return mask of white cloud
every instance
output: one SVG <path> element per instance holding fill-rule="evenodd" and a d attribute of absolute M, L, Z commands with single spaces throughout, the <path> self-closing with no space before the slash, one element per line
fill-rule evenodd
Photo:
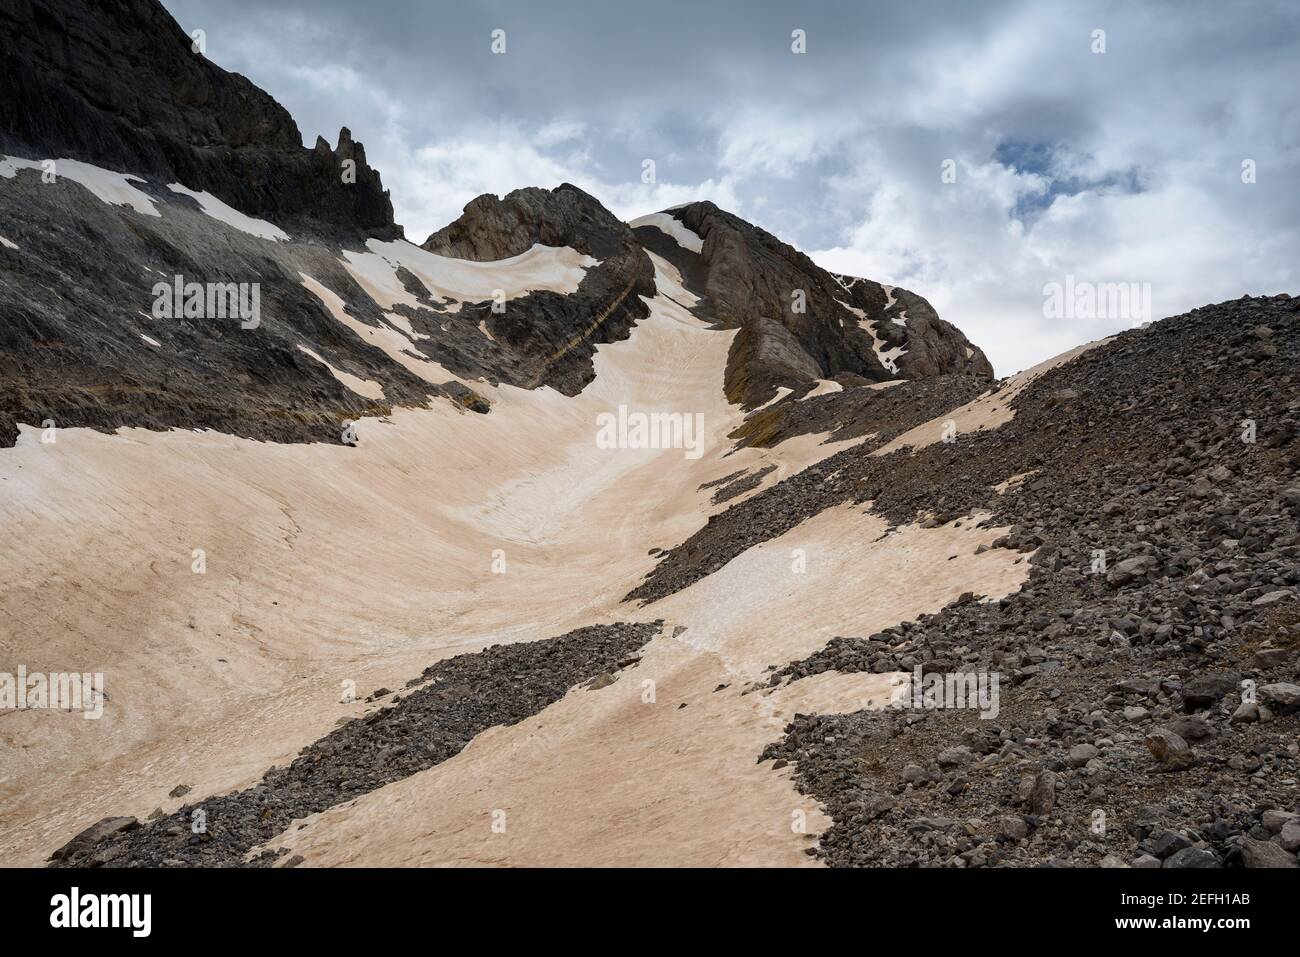
<path fill-rule="evenodd" d="M 1289 1 L 1252 0 L 1229 15 L 1209 0 L 1096 5 L 1007 0 L 944 7 L 831 0 L 800 10 L 809 53 L 789 53 L 789 10 L 780 4 L 662 0 L 651 18 L 637 7 L 512 5 L 502 8 L 392 0 L 382 16 L 349 0 L 284 0 L 272 8 L 251 0 L 165 0 L 187 26 L 209 27 L 209 51 L 224 67 L 242 70 L 289 106 L 308 135 L 349 125 L 390 188 L 397 216 L 416 242 L 453 219 L 475 194 L 571 182 L 589 191 L 623 218 L 706 197 L 837 268 L 913 288 L 986 350 L 1000 373 L 1009 372 L 1115 329 L 1116 322 L 1046 320 L 1041 287 L 1071 274 L 1092 281 L 1150 281 L 1157 317 L 1244 293 L 1296 292 L 1300 247 L 1300 107 L 1294 96 L 1300 8 Z M 510 54 L 499 58 L 487 53 L 488 20 L 509 13 Z M 1239 165 L 1247 157 L 1259 164 L 1258 184 L 1241 184 Z M 959 166 L 958 183 L 941 184 L 939 163 L 951 157 Z M 658 160 L 658 184 L 638 181 L 645 156 Z M 1091 33 L 1106 29 L 1107 53 L 1091 53 Z"/>
<path fill-rule="evenodd" d="M 568 127 L 561 135 L 543 130 L 540 136 L 508 123 L 489 132 L 481 129 L 470 135 L 412 148 L 402 136 L 386 137 L 367 149 L 369 161 L 383 172 L 385 187 L 391 190 L 408 238 L 417 243 L 458 217 L 468 201 L 486 192 L 501 196 L 524 186 L 555 187 L 567 181 L 592 194 L 617 216 L 625 221 L 647 212 L 706 198 L 732 210 L 741 205 L 731 179 L 707 179 L 698 183 L 620 181 L 607 179 L 593 172 L 581 127 Z M 558 145 L 567 148 L 559 153 L 544 149 L 542 145 Z"/>

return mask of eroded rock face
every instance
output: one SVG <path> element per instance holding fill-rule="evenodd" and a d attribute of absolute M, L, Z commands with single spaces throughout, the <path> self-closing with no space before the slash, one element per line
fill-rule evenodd
<path fill-rule="evenodd" d="M 221 69 L 193 49 L 194 42 L 155 0 L 115 0 L 101 3 L 73 4 L 34 0 L 15 0 L 0 7 L 0 152 L 32 159 L 71 158 L 159 181 L 180 182 L 193 190 L 208 191 L 239 211 L 303 232 L 338 231 L 392 238 L 401 234 L 378 173 L 367 165 L 363 148 L 343 129 L 334 150 L 320 138 L 313 149 L 304 148 L 299 130 L 286 109 L 244 77 Z"/>
<path fill-rule="evenodd" d="M 887 289 L 874 281 L 829 273 L 790 245 L 708 202 L 685 205 L 668 213 L 703 239 L 699 282 L 715 318 L 724 326 L 741 328 L 728 367 L 726 389 L 730 399 L 751 406 L 764 403 L 781 384 L 792 389 L 812 379 L 856 376 L 873 382 L 959 373 L 992 377 L 992 369 L 984 355 L 954 327 L 940 319 L 926 300 L 903 289 Z"/>
<path fill-rule="evenodd" d="M 475 261 L 499 260 L 522 254 L 534 245 L 568 246 L 602 261 L 639 246 L 630 228 L 618 220 L 593 197 L 568 183 L 551 190 L 534 187 L 515 190 L 502 199 L 492 194 L 481 195 L 467 204 L 460 218 L 429 236 L 421 247 L 440 255 Z"/>
<path fill-rule="evenodd" d="M 513 191 L 503 199 L 486 193 L 467 204 L 461 217 L 429 237 L 421 247 L 435 254 L 474 261 L 495 261 L 521 255 L 537 244 L 571 248 L 596 260 L 574 295 L 533 294 L 515 302 L 504 313 L 494 313 L 488 304 L 477 312 L 494 339 L 513 354 L 520 372 L 518 383 L 529 387 L 546 384 L 570 396 L 580 391 L 595 375 L 591 360 L 597 345 L 626 339 L 635 323 L 647 315 L 647 308 L 640 298 L 655 296 L 654 267 L 630 228 L 607 211 L 595 198 L 569 183 L 550 190 L 533 187 Z"/>

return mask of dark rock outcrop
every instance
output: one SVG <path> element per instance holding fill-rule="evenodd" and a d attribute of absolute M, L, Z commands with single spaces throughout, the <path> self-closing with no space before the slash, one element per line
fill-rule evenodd
<path fill-rule="evenodd" d="M 305 148 L 295 122 L 280 104 L 244 77 L 221 69 L 193 49 L 194 42 L 156 0 L 103 0 L 93 3 L 68 3 L 55 0 L 9 0 L 0 11 L 0 152 L 32 159 L 72 158 L 160 182 L 180 182 L 192 189 L 209 192 L 243 213 L 273 221 L 290 232 L 338 233 L 392 238 L 401 234 L 378 173 L 367 165 L 364 150 L 344 128 L 334 149 L 319 137 L 313 149 Z M 356 164 L 345 179 L 344 161 Z"/>
<path fill-rule="evenodd" d="M 421 247 L 438 255 L 475 261 L 493 261 L 521 255 L 534 245 L 567 246 L 596 260 L 573 295 L 537 292 L 513 301 L 504 312 L 495 313 L 487 303 L 471 310 L 507 355 L 503 366 L 516 370 L 505 376 L 526 387 L 549 385 L 567 395 L 577 394 L 594 376 L 591 358 L 598 344 L 627 339 L 634 324 L 649 313 L 641 297 L 655 296 L 654 269 L 632 230 L 587 193 L 568 183 L 551 190 L 532 187 L 513 191 L 503 199 L 486 193 L 467 204 L 460 218 L 430 236 Z"/>
<path fill-rule="evenodd" d="M 569 246 L 600 261 L 640 248 L 631 229 L 615 217 L 593 197 L 573 185 L 566 183 L 552 190 L 531 187 L 515 190 L 501 199 L 492 194 L 481 195 L 466 205 L 461 217 L 428 237 L 421 247 L 439 255 L 475 261 L 500 260 L 520 255 L 536 244 L 551 246 Z"/>
<path fill-rule="evenodd" d="M 924 298 L 896 289 L 893 304 L 880 283 L 828 273 L 804 254 L 766 232 L 707 201 L 689 204 L 667 212 L 703 240 L 693 278 L 713 318 L 726 328 L 739 328 L 728 364 L 725 388 L 730 399 L 751 408 L 770 399 L 778 385 L 793 389 L 809 381 L 848 375 L 874 382 L 968 372 L 985 378 L 993 375 L 987 359 L 954 327 L 939 319 Z M 905 348 L 894 370 L 879 355 L 872 332 L 885 349 Z M 636 231 L 648 243 L 658 228 L 644 225 Z"/>

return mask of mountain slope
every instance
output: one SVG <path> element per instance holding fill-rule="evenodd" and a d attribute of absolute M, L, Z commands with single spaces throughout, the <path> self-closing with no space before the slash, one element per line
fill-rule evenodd
<path fill-rule="evenodd" d="M 1295 811 L 1300 523 L 1297 298 L 1239 299 L 1089 344 L 1000 382 L 981 351 L 910 291 L 828 272 L 765 231 L 703 201 L 623 223 L 571 184 L 480 197 L 418 247 L 402 238 L 375 172 L 335 187 L 335 166 L 365 154 L 344 134 L 338 150 L 302 148 L 291 119 L 269 96 L 201 59 L 157 3 L 119 0 L 85 11 L 33 0 L 5 9 L 5 75 L 24 95 L 4 105 L 0 178 L 0 511 L 10 542 L 0 555 L 1 672 L 102 672 L 98 721 L 55 707 L 10 711 L 0 746 L 0 845 L 9 861 L 62 866 L 533 865 L 1243 866 L 1296 863 L 1279 812 Z M 177 280 L 258 292 L 256 316 L 165 310 Z M 984 709 L 907 704 L 928 676 L 1000 679 Z"/>

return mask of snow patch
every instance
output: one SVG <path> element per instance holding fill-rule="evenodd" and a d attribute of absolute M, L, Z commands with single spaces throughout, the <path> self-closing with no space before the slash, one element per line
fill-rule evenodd
<path fill-rule="evenodd" d="M 678 220 L 668 214 L 660 212 L 646 215 L 632 221 L 628 225 L 634 228 L 645 226 L 654 226 L 672 238 L 682 247 L 696 253 L 702 252 L 703 241 L 701 237 Z"/>
<path fill-rule="evenodd" d="M 431 339 L 429 335 L 416 332 L 410 322 L 407 318 L 399 314 L 391 312 L 388 312 L 383 315 L 388 322 L 400 330 L 412 339 L 418 340 Z"/>
<path fill-rule="evenodd" d="M 167 188 L 173 192 L 184 195 L 196 200 L 204 213 L 238 230 L 263 239 L 274 241 L 288 241 L 290 237 L 278 227 L 266 221 L 250 217 L 228 205 L 218 198 L 207 192 L 198 192 L 191 190 L 179 183 L 171 183 Z"/>
<path fill-rule="evenodd" d="M 806 394 L 799 399 L 801 401 L 822 395 L 835 393 L 843 391 L 843 387 L 841 383 L 833 380 L 818 380 L 816 386 Z"/>
<path fill-rule="evenodd" d="M 858 325 L 871 336 L 873 343 L 873 348 L 879 360 L 886 370 L 894 374 L 898 374 L 897 360 L 908 351 L 902 346 L 885 349 L 886 343 L 877 336 L 873 323 L 866 316 L 864 311 L 839 300 L 836 300 L 840 305 L 854 314 L 858 319 Z M 891 291 L 893 287 L 883 287 Z"/>
<path fill-rule="evenodd" d="M 161 343 L 154 339 L 144 334 L 140 334 L 141 339 L 150 345 L 156 347 L 161 347 Z"/>
<path fill-rule="evenodd" d="M 1010 407 L 1013 400 L 1031 384 L 1047 371 L 1069 362 L 1091 349 L 1111 341 L 1113 336 L 1079 346 L 1010 377 L 997 392 L 988 391 L 962 406 L 945 413 L 904 433 L 870 454 L 877 456 L 883 456 L 905 447 L 915 450 L 938 442 L 947 431 L 947 422 L 955 424 L 958 434 L 987 430 L 994 430 L 1014 418 L 1016 412 Z"/>
<path fill-rule="evenodd" d="M 16 250 L 19 248 L 17 244 L 13 242 L 4 236 L 0 236 L 0 246 L 10 249 Z"/>
<path fill-rule="evenodd" d="M 381 385 L 375 382 L 359 377 L 335 367 L 310 348 L 299 343 L 298 349 L 316 361 L 324 365 L 339 382 L 354 392 L 366 398 L 374 400 L 382 400 L 385 396 Z"/>
<path fill-rule="evenodd" d="M 310 276 L 300 273 L 302 284 L 320 300 L 334 318 L 349 328 L 367 343 L 381 350 L 393 361 L 432 384 L 443 384 L 450 381 L 463 381 L 437 362 L 424 356 L 406 336 L 394 329 L 370 326 L 347 313 L 344 302 L 338 295 Z"/>
<path fill-rule="evenodd" d="M 498 292 L 508 301 L 535 291 L 545 290 L 567 295 L 576 291 L 588 269 L 600 262 L 569 247 L 554 247 L 536 244 L 520 255 L 502 260 L 480 262 L 456 259 L 431 253 L 403 240 L 383 241 L 371 238 L 366 242 L 367 252 L 345 251 L 341 263 L 372 299 L 387 311 L 400 303 L 415 308 L 429 308 L 408 292 L 396 274 L 400 268 L 405 268 L 421 282 L 435 301 L 444 301 L 446 310 L 455 314 L 467 302 L 481 302 L 495 299 Z"/>
<path fill-rule="evenodd" d="M 71 159 L 56 159 L 54 169 L 57 179 L 66 178 L 83 186 L 104 203 L 116 206 L 127 206 L 144 215 L 160 216 L 151 198 L 131 185 L 131 182 L 146 182 L 141 177 L 109 170 Z M 13 179 L 21 168 L 45 172 L 42 162 L 8 156 L 0 157 L 0 178 Z"/>
<path fill-rule="evenodd" d="M 791 394 L 792 389 L 782 386 L 778 386 L 774 396 L 762 404 L 754 408 L 751 412 L 756 412 L 767 407 L 775 404 Z"/>

